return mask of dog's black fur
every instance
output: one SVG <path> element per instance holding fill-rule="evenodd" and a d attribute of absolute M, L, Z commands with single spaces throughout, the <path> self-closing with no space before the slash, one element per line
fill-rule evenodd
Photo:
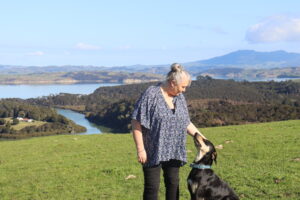
<path fill-rule="evenodd" d="M 239 198 L 230 187 L 215 174 L 212 169 L 202 169 L 192 168 L 187 180 L 188 182 L 188 188 L 191 196 L 191 200 L 239 200 Z M 210 141 L 205 139 L 203 141 L 201 137 L 197 132 L 194 137 L 195 145 L 198 151 L 198 154 L 194 163 L 197 164 L 208 165 L 212 165 L 214 160 L 216 163 L 217 153 L 214 146 Z M 200 151 L 202 152 L 200 157 Z M 202 147 L 205 146 L 207 147 Z"/>

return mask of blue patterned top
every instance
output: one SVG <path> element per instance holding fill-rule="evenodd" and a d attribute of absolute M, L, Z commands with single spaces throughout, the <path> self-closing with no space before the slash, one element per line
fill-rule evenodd
<path fill-rule="evenodd" d="M 172 159 L 182 161 L 182 166 L 187 162 L 186 155 L 186 139 L 187 127 L 190 123 L 190 120 L 186 102 L 182 93 L 172 99 L 176 110 L 173 111 L 169 108 L 164 98 L 159 84 L 156 86 L 150 86 L 141 96 L 135 104 L 135 108 L 132 115 L 132 119 L 134 119 L 141 123 L 142 127 L 142 131 L 145 150 L 147 154 L 147 161 L 144 165 L 145 167 L 149 167 L 160 164 L 163 161 L 168 161 Z"/>

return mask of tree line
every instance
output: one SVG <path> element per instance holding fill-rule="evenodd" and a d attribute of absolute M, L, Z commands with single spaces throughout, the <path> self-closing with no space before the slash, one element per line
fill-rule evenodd
<path fill-rule="evenodd" d="M 269 82 L 249 82 L 245 81 L 239 82 L 231 80 L 221 80 L 208 77 L 199 76 L 191 85 L 185 94 L 187 101 L 191 119 L 197 127 L 219 126 L 237 124 L 295 119 L 300 119 L 300 83 L 290 81 L 278 82 L 271 81 Z M 130 132 L 130 117 L 134 107 L 135 102 L 142 92 L 151 85 L 156 85 L 160 83 L 154 82 L 151 83 L 136 84 L 108 87 L 100 87 L 93 93 L 89 95 L 82 95 L 62 94 L 35 99 L 29 99 L 30 102 L 41 105 L 66 107 L 70 108 L 75 107 L 80 111 L 86 114 L 86 118 L 98 124 L 110 127 L 120 132 Z"/>
<path fill-rule="evenodd" d="M 0 102 L 0 137 L 5 138 L 19 138 L 37 136 L 45 135 L 62 134 L 71 133 L 84 132 L 85 128 L 76 124 L 65 117 L 56 113 L 55 109 L 45 106 L 32 105 L 24 100 L 20 99 L 2 99 Z M 18 130 L 13 128 L 13 125 L 17 125 L 19 122 L 18 117 L 31 119 L 33 120 L 46 122 L 38 126 L 34 125 L 30 125 L 30 123 L 22 129 Z M 7 120 L 11 118 L 13 120 Z"/>

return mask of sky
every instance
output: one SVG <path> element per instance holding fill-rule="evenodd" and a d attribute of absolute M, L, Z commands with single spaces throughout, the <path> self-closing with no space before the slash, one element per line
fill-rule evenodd
<path fill-rule="evenodd" d="M 300 53 L 300 1 L 294 0 L 217 0 L 189 0 L 185 1 L 173 0 L 106 0 L 25 0 L 14 0 L 6 1 L 0 0 L 0 65 L 42 66 L 63 65 L 82 65 L 105 66 L 109 67 L 140 64 L 147 65 L 168 64 L 176 62 L 182 63 L 207 59 L 222 55 L 239 50 L 253 50 L 266 52 L 280 50 L 291 52 Z"/>

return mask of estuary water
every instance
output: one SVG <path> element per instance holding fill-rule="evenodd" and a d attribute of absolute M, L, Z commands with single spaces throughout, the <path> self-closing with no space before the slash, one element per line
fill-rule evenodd
<path fill-rule="evenodd" d="M 80 134 L 86 134 L 84 135 L 91 134 L 97 134 L 105 132 L 105 128 L 97 125 L 88 121 L 84 116 L 83 114 L 76 112 L 75 112 L 71 110 L 60 109 L 56 109 L 58 113 L 62 115 L 75 122 L 77 124 L 86 127 L 87 131 Z"/>
<path fill-rule="evenodd" d="M 77 84 L 63 85 L 59 84 L 43 85 L 0 85 L 0 98 L 20 98 L 24 99 L 33 98 L 52 95 L 53 94 L 65 93 L 78 94 L 89 94 L 91 93 L 99 87 L 110 86 L 120 85 L 121 84 L 104 83 L 100 83 L 98 84 Z"/>
<path fill-rule="evenodd" d="M 97 88 L 107 86 L 115 86 L 121 84 L 101 83 L 99 84 L 83 84 L 61 85 L 4 85 L 0 85 L 0 98 L 23 98 L 21 99 L 35 98 L 45 96 L 53 95 L 61 93 L 82 94 L 89 94 L 94 92 Z M 80 134 L 97 134 L 105 132 L 110 132 L 109 128 L 102 127 L 88 121 L 83 114 L 69 110 L 57 109 L 57 112 L 62 115 L 75 122 L 75 123 L 86 127 L 87 131 Z"/>

